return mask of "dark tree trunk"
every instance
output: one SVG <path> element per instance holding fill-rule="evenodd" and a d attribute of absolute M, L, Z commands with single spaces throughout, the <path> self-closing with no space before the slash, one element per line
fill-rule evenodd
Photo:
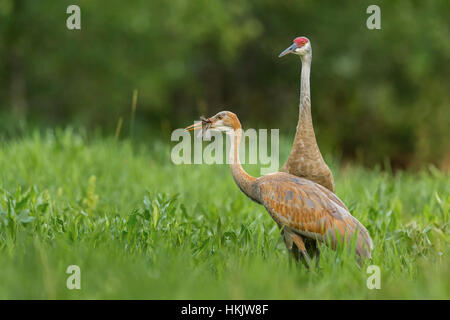
<path fill-rule="evenodd" d="M 9 81 L 9 94 L 11 110 L 14 115 L 22 118 L 25 117 L 28 106 L 26 96 L 26 80 L 25 76 L 22 56 L 23 54 L 20 49 L 19 44 L 24 21 L 23 14 L 23 0 L 15 0 L 13 5 L 13 9 L 10 17 L 10 21 L 7 35 L 7 48 L 8 52 L 6 56 L 7 70 L 8 74 L 7 77 L 7 81 Z"/>

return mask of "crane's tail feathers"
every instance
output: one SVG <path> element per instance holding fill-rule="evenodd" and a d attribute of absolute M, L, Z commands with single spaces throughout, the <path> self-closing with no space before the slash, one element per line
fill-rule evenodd
<path fill-rule="evenodd" d="M 356 240 L 355 249 L 358 256 L 363 259 L 371 259 L 371 252 L 373 249 L 373 243 L 371 238 L 366 228 L 357 220 L 353 217 L 350 219 L 346 219 L 346 221 L 341 220 L 335 224 L 335 228 L 331 228 L 328 232 L 327 235 L 331 241 L 331 244 L 334 249 L 336 249 L 338 242 L 343 240 L 348 246 L 351 242 Z"/>
<path fill-rule="evenodd" d="M 371 238 L 370 237 L 369 233 L 362 225 L 360 226 L 365 229 L 360 229 L 359 233 L 358 234 L 358 239 L 356 243 L 356 251 L 361 258 L 365 258 L 370 259 L 372 258 L 373 243 Z"/>
<path fill-rule="evenodd" d="M 362 258 L 367 259 L 371 259 L 371 252 L 373 249 L 373 243 L 371 238 L 367 230 L 362 224 L 358 223 L 356 229 L 357 234 L 356 245 L 356 251 L 358 255 Z"/>

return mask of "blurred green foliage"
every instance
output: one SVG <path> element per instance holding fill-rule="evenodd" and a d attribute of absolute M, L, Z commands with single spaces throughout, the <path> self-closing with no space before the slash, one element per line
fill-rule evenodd
<path fill-rule="evenodd" d="M 0 168 L 9 168 L 0 172 L 0 299 L 450 299 L 450 234 L 449 225 L 450 191 L 449 175 L 431 166 L 415 172 L 400 171 L 396 174 L 354 166 L 331 165 L 335 174 L 337 194 L 357 219 L 367 227 L 375 246 L 370 263 L 381 268 L 381 290 L 369 290 L 366 285 L 368 276 L 365 265 L 358 268 L 354 254 L 342 248 L 336 251 L 322 245 L 319 269 L 308 270 L 290 260 L 276 223 L 261 205 L 251 201 L 238 189 L 227 165 L 175 165 L 167 160 L 171 151 L 169 145 L 161 142 L 136 144 L 127 139 L 116 141 L 112 138 L 87 138 L 85 134 L 66 129 L 31 132 L 21 139 L 0 143 Z M 81 268 L 81 290 L 68 290 L 66 268 L 74 264 Z M 246 169 L 255 176 L 259 171 L 257 165 L 245 165 Z M 282 156 L 287 155 L 291 144 L 281 143 Z"/>
<path fill-rule="evenodd" d="M 390 159 L 393 166 L 416 167 L 429 162 L 448 168 L 449 159 L 450 37 L 448 18 L 449 0 L 421 1 L 294 1 L 258 0 L 244 1 L 190 0 L 153 1 L 85 0 L 0 0 L 0 108 L 3 127 L 32 122 L 58 124 L 76 123 L 89 128 L 100 127 L 112 134 L 120 117 L 129 123 L 132 89 L 140 90 L 136 121 L 137 128 L 168 134 L 172 128 L 189 124 L 200 115 L 210 115 L 227 108 L 237 113 L 246 127 L 281 128 L 283 133 L 293 135 L 296 123 L 299 85 L 300 60 L 292 55 L 279 60 L 277 56 L 298 34 L 310 37 L 313 46 L 312 95 L 313 116 L 321 150 L 370 164 Z M 377 3 L 381 8 L 382 30 L 367 30 L 366 25 L 366 7 Z M 81 8 L 81 31 L 71 31 L 66 28 L 66 7 L 77 3 Z"/>

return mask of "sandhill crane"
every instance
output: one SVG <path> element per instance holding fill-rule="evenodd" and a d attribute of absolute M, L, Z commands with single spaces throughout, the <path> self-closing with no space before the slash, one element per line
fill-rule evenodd
<path fill-rule="evenodd" d="M 233 112 L 223 111 L 210 118 L 204 119 L 199 123 L 189 126 L 185 130 L 194 130 L 198 128 L 222 131 L 232 135 L 232 140 L 229 157 L 232 176 L 241 191 L 254 201 L 264 206 L 268 212 L 282 230 L 287 248 L 293 253 L 296 258 L 303 258 L 309 267 L 310 259 L 302 237 L 316 241 L 322 241 L 336 249 L 339 239 L 349 242 L 356 235 L 356 253 L 363 258 L 370 258 L 373 245 L 367 229 L 355 218 L 351 215 L 342 201 L 332 192 L 318 183 L 283 172 L 278 172 L 255 178 L 246 173 L 239 160 L 239 149 L 242 133 L 242 129 L 239 119 Z"/>
<path fill-rule="evenodd" d="M 299 119 L 292 149 L 286 162 L 282 167 L 280 171 L 289 173 L 315 182 L 334 192 L 334 181 L 332 173 L 324 161 L 316 141 L 311 114 L 310 81 L 310 74 L 312 55 L 312 49 L 310 41 L 305 37 L 298 37 L 293 40 L 293 44 L 282 52 L 278 57 L 282 57 L 290 53 L 296 54 L 300 56 L 302 64 L 301 75 L 299 114 Z"/>

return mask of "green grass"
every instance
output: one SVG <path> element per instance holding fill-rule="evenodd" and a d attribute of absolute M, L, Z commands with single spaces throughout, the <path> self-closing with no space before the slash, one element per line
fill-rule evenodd
<path fill-rule="evenodd" d="M 195 165 L 175 166 L 170 161 L 170 146 L 153 139 L 141 144 L 97 138 L 87 139 L 84 134 L 76 134 L 69 130 L 57 130 L 0 143 L 0 298 L 83 299 L 111 298 L 158 299 L 224 299 L 331 299 L 450 298 L 450 273 L 448 216 L 449 202 L 449 175 L 431 167 L 416 173 L 399 172 L 394 174 L 352 166 L 339 169 L 333 162 L 337 193 L 353 213 L 368 229 L 374 240 L 375 249 L 371 263 L 381 267 L 381 290 L 369 290 L 366 285 L 366 266 L 359 268 L 351 254 L 323 248 L 319 269 L 310 271 L 290 260 L 275 224 L 263 208 L 247 199 L 235 185 L 228 168 L 220 165 Z M 73 263 L 81 268 L 81 290 L 67 290 L 65 269 Z M 282 143 L 281 158 L 285 157 L 290 143 Z M 256 176 L 257 166 L 246 166 Z"/>

